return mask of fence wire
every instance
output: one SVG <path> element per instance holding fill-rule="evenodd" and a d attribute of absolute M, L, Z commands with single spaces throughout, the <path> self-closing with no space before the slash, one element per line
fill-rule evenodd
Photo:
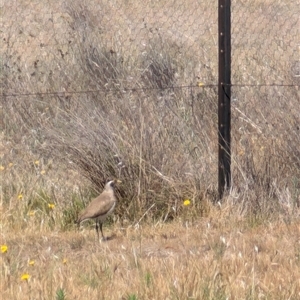
<path fill-rule="evenodd" d="M 300 76 L 300 60 L 300 9 L 296 1 L 280 1 L 275 2 L 255 0 L 256 1 L 233 1 L 232 6 L 232 84 L 299 84 Z"/>
<path fill-rule="evenodd" d="M 97 138 L 90 131 L 91 142 L 88 148 L 90 152 L 106 151 L 105 147 L 92 148 L 97 144 L 101 146 L 106 137 L 95 128 L 104 128 L 113 134 L 115 128 L 125 133 L 119 135 L 120 140 L 111 141 L 110 149 L 131 161 L 132 157 L 124 149 L 129 145 L 134 148 L 140 160 L 141 148 L 134 146 L 144 142 L 143 147 L 152 150 L 144 154 L 143 159 L 162 174 L 171 177 L 200 180 L 208 186 L 217 184 L 217 131 L 218 33 L 218 1 L 123 1 L 119 0 L 81 1 L 19 1 L 1 2 L 1 65 L 2 106 L 5 111 L 2 124 L 6 129 L 19 121 L 11 117 L 18 112 L 19 118 L 34 128 L 47 128 L 47 134 L 38 130 L 44 140 L 50 135 L 56 146 L 74 132 L 80 132 L 74 140 L 83 141 L 82 148 L 85 155 L 88 142 L 81 131 L 83 124 L 88 124 L 99 134 Z M 232 123 L 234 174 L 235 184 L 241 179 L 249 184 L 258 178 L 262 184 L 272 185 L 271 178 L 296 175 L 300 168 L 298 144 L 300 144 L 299 127 L 300 41 L 300 9 L 296 1 L 278 1 L 245 0 L 232 2 Z M 61 136 L 57 134 L 63 127 L 65 131 Z M 110 126 L 106 117 L 115 122 Z M 182 166 L 177 173 L 175 164 Z M 159 149 L 159 154 L 153 155 L 155 149 Z M 145 135 L 141 140 L 141 129 Z M 132 139 L 126 144 L 126 137 Z"/>
<path fill-rule="evenodd" d="M 4 29 L 2 55 L 5 55 L 4 68 L 13 78 L 25 78 L 33 83 L 30 91 L 48 92 L 53 91 L 74 91 L 120 87 L 127 88 L 147 87 L 162 88 L 177 85 L 195 85 L 199 82 L 214 83 L 217 75 L 217 8 L 215 4 L 203 5 L 190 1 L 146 1 L 142 2 L 130 1 L 95 1 L 91 2 L 73 1 L 65 1 L 60 3 L 24 1 L 3 3 L 3 12 L 6 17 L 2 20 Z"/>

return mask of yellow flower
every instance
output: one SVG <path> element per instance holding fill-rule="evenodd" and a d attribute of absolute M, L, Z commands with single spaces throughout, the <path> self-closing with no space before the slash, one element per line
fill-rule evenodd
<path fill-rule="evenodd" d="M 39 173 L 42 175 L 43 175 L 47 172 L 44 170 L 43 170 Z"/>
<path fill-rule="evenodd" d="M 21 194 L 22 193 L 18 194 L 18 199 L 21 200 L 23 199 L 23 195 Z"/>
<path fill-rule="evenodd" d="M 198 82 L 198 86 L 201 87 L 205 86 L 206 85 L 202 82 Z"/>
<path fill-rule="evenodd" d="M 1 251 L 2 253 L 6 253 L 8 250 L 8 246 L 6 245 L 1 245 Z"/>
<path fill-rule="evenodd" d="M 9 163 L 8 166 L 8 167 L 12 167 L 13 165 L 13 163 Z"/>
<path fill-rule="evenodd" d="M 3 171 L 5 168 L 3 165 L 0 165 L 0 171 Z"/>
<path fill-rule="evenodd" d="M 48 208 L 50 209 L 54 209 L 55 208 L 55 204 L 51 203 L 48 203 Z"/>
<path fill-rule="evenodd" d="M 185 206 L 189 206 L 190 204 L 190 200 L 187 199 L 183 201 L 183 205 Z"/>
<path fill-rule="evenodd" d="M 30 275 L 28 273 L 24 273 L 21 277 L 21 280 L 26 281 L 30 278 Z"/>
<path fill-rule="evenodd" d="M 67 259 L 65 257 L 62 262 L 63 264 L 67 264 Z"/>
<path fill-rule="evenodd" d="M 34 260 L 29 260 L 28 264 L 31 266 L 34 266 L 35 262 Z"/>
<path fill-rule="evenodd" d="M 39 160 L 36 160 L 34 163 L 35 165 L 39 165 Z"/>

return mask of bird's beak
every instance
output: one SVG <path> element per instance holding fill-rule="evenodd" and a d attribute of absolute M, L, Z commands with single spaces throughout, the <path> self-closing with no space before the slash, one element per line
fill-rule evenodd
<path fill-rule="evenodd" d="M 116 178 L 115 183 L 119 184 L 123 182 L 122 181 L 118 179 L 117 180 Z"/>

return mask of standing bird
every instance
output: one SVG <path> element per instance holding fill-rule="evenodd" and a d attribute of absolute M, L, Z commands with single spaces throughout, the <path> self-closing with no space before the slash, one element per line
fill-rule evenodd
<path fill-rule="evenodd" d="M 91 219 L 95 219 L 96 225 L 96 231 L 99 240 L 99 226 L 102 236 L 102 240 L 106 240 L 103 234 L 103 230 L 102 229 L 103 223 L 108 215 L 112 213 L 115 207 L 117 200 L 114 193 L 115 184 L 122 182 L 118 180 L 113 180 L 108 182 L 107 182 L 102 193 L 97 197 L 93 199 L 83 212 L 79 216 L 77 222 L 78 226 L 84 221 Z"/>

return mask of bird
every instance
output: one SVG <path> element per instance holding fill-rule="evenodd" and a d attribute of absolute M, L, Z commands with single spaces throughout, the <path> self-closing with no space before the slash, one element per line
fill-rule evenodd
<path fill-rule="evenodd" d="M 104 236 L 102 227 L 106 217 L 112 213 L 115 207 L 117 200 L 115 194 L 115 187 L 116 183 L 121 183 L 121 181 L 116 179 L 107 182 L 104 187 L 103 192 L 99 196 L 92 200 L 88 206 L 82 211 L 78 217 L 77 221 L 78 227 L 83 222 L 87 220 L 94 219 L 96 223 L 95 227 L 98 239 L 99 241 L 99 227 L 102 235 L 102 240 L 108 240 Z"/>

